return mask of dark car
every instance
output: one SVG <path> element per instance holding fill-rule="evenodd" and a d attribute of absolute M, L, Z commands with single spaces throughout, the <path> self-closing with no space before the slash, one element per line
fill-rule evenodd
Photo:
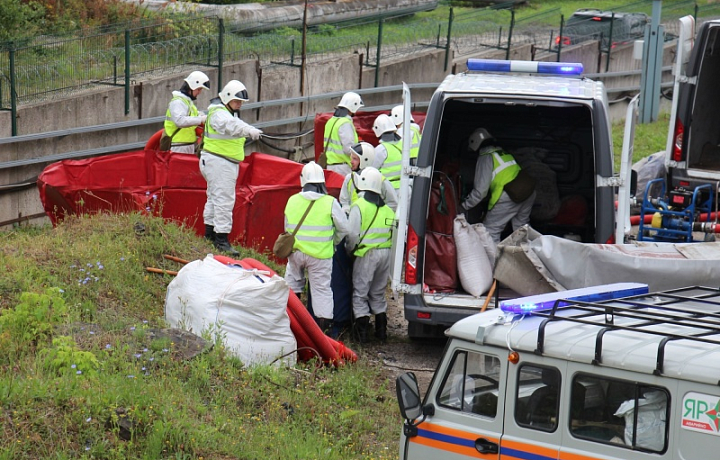
<path fill-rule="evenodd" d="M 629 13 L 605 11 L 594 9 L 579 9 L 565 23 L 562 34 L 555 38 L 555 45 L 567 46 L 591 40 L 602 40 L 602 47 L 607 49 L 609 45 L 614 46 L 643 38 L 645 28 L 649 21 L 649 17 L 644 13 Z"/>

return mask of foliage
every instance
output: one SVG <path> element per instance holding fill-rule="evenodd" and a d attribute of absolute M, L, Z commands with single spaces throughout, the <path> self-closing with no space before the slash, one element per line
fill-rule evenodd
<path fill-rule="evenodd" d="M 0 238 L 0 261 L 5 273 L 0 279 L 0 337 L 8 333 L 8 339 L 0 341 L 0 410 L 3 414 L 0 457 L 18 460 L 45 458 L 110 459 L 335 459 L 396 459 L 398 432 L 401 422 L 390 386 L 379 363 L 361 354 L 359 362 L 336 369 L 316 367 L 316 363 L 300 363 L 290 369 L 273 365 L 247 367 L 223 345 L 221 334 L 206 331 L 214 346 L 192 359 L 184 358 L 182 345 L 154 334 L 164 329 L 164 299 L 172 276 L 147 273 L 146 266 L 178 271 L 178 263 L 163 258 L 166 253 L 189 261 L 203 258 L 213 250 L 209 242 L 186 228 L 144 214 L 99 215 L 68 218 L 55 228 L 19 226 Z M 35 330 L 27 336 L 39 345 L 13 350 L 9 330 Z M 278 271 L 279 267 L 261 255 L 241 248 L 241 257 L 254 257 Z"/>
<path fill-rule="evenodd" d="M 37 2 L 24 2 L 20 0 L 0 0 L 0 43 L 12 40 L 21 42 L 23 38 L 30 37 L 39 33 L 42 29 L 42 19 L 45 13 L 43 6 Z"/>
<path fill-rule="evenodd" d="M 659 114 L 657 121 L 650 123 L 637 124 L 635 130 L 635 134 L 633 146 L 633 163 L 634 163 L 656 152 L 665 150 L 669 126 L 669 112 L 663 112 Z M 619 172 L 621 152 L 625 125 L 624 120 L 613 124 L 612 128 L 615 170 Z"/>

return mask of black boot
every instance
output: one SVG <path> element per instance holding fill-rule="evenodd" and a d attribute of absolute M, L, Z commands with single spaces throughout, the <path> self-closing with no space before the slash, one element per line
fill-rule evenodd
<path fill-rule="evenodd" d="M 230 244 L 228 240 L 228 234 L 215 233 L 214 247 L 219 250 L 233 257 L 239 256 L 239 252 L 234 249 Z"/>
<path fill-rule="evenodd" d="M 332 321 L 331 319 L 321 318 L 316 318 L 316 322 L 323 333 L 327 335 L 330 330 L 331 330 L 332 326 Z"/>
<path fill-rule="evenodd" d="M 213 243 L 215 242 L 216 234 L 214 230 L 214 226 L 205 224 L 205 233 L 204 238 L 208 240 Z"/>
<path fill-rule="evenodd" d="M 387 313 L 375 314 L 375 337 L 382 341 L 386 341 L 387 337 Z"/>
<path fill-rule="evenodd" d="M 355 331 L 355 336 L 356 340 L 360 343 L 368 343 L 368 332 L 370 316 L 363 316 L 363 317 L 357 318 L 354 325 Z"/>

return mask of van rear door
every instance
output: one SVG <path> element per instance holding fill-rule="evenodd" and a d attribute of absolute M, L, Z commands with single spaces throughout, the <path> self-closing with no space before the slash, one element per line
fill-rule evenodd
<path fill-rule="evenodd" d="M 632 164 L 634 148 L 634 144 L 635 126 L 638 118 L 639 94 L 630 101 L 626 113 L 626 119 L 623 140 L 620 169 L 620 178 L 618 186 L 618 201 L 616 219 L 615 240 L 616 244 L 621 244 L 625 242 L 625 237 L 629 235 L 632 229 L 630 218 L 631 195 L 638 192 L 631 189 L 632 181 Z"/>

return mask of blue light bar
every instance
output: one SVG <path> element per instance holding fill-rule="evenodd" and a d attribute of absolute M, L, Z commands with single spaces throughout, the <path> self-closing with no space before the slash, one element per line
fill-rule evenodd
<path fill-rule="evenodd" d="M 467 64 L 468 70 L 477 71 L 500 72 L 511 72 L 530 73 L 560 75 L 581 75 L 584 69 L 582 63 L 571 63 L 549 62 L 509 60 L 475 59 L 468 59 Z"/>
<path fill-rule="evenodd" d="M 557 301 L 561 299 L 570 301 L 593 302 L 598 302 L 632 296 L 646 294 L 649 292 L 648 285 L 640 283 L 616 283 L 571 290 L 561 291 L 530 296 L 500 302 L 500 309 L 505 312 L 517 314 L 528 314 L 534 311 L 539 311 L 552 309 Z"/>

